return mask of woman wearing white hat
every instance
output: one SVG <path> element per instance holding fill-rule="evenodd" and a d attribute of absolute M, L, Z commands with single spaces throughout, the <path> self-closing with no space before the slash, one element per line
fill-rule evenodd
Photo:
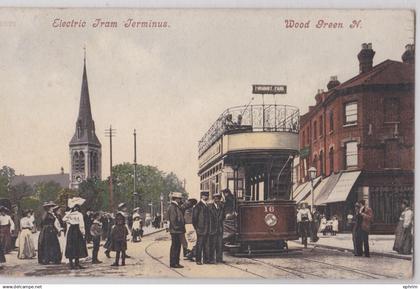
<path fill-rule="evenodd" d="M 78 198 L 73 198 L 68 201 L 68 206 L 70 209 L 63 218 L 63 221 L 68 224 L 67 237 L 66 242 L 65 257 L 69 259 L 70 267 L 72 269 L 85 269 L 79 263 L 79 258 L 84 258 L 88 256 L 86 242 L 85 237 L 85 227 L 83 215 L 80 211 L 80 206 L 84 203 L 84 199 Z"/>

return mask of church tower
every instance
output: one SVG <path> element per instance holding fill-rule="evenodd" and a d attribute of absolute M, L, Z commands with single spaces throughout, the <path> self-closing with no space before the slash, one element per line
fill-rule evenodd
<path fill-rule="evenodd" d="M 82 181 L 91 178 L 96 178 L 101 179 L 101 145 L 95 133 L 95 125 L 92 116 L 89 95 L 86 67 L 86 53 L 84 57 L 84 62 L 80 101 L 79 112 L 77 120 L 75 133 L 69 144 L 70 160 L 70 188 L 77 188 Z"/>

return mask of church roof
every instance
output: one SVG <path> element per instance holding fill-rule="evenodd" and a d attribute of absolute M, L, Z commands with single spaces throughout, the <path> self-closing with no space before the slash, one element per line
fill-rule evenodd
<path fill-rule="evenodd" d="M 92 117 L 90 101 L 89 93 L 87 76 L 86 67 L 86 59 L 84 59 L 84 63 L 82 81 L 79 111 L 78 117 L 76 123 L 76 129 L 75 133 L 70 142 L 70 146 L 75 145 L 84 144 L 88 144 L 99 147 L 101 146 L 101 144 L 95 133 L 95 125 Z"/>
<path fill-rule="evenodd" d="M 12 186 L 17 185 L 21 183 L 25 183 L 31 186 L 41 183 L 53 182 L 57 183 L 63 188 L 68 188 L 70 183 L 69 174 L 65 173 L 62 173 L 58 174 L 40 175 L 26 176 L 22 175 L 14 176 L 11 180 L 11 184 Z"/>

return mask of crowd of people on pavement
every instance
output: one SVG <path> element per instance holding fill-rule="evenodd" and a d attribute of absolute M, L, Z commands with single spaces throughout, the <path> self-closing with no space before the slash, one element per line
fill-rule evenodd
<path fill-rule="evenodd" d="M 324 214 L 320 214 L 314 207 L 312 212 L 307 203 L 302 202 L 299 207 L 297 213 L 298 233 L 304 247 L 307 247 L 309 236 L 312 242 L 317 242 L 318 238 L 318 233 L 322 233 L 325 237 L 328 233 L 332 236 L 336 236 L 339 230 L 339 223 L 338 218 L 335 214 L 329 221 Z M 355 256 L 361 256 L 370 257 L 369 236 L 373 219 L 373 211 L 367 204 L 365 199 L 356 202 L 353 209 L 348 211 L 347 220 L 347 225 L 352 234 L 353 250 Z M 398 253 L 407 255 L 412 253 L 413 241 L 413 212 L 409 205 L 409 200 L 402 200 L 401 208 L 402 212 L 395 230 L 395 241 L 392 249 Z"/>
<path fill-rule="evenodd" d="M 35 215 L 33 210 L 24 210 L 20 213 L 22 217 L 19 222 L 12 220 L 17 214 L 5 206 L 0 206 L 0 263 L 5 263 L 7 254 L 17 247 L 17 259 L 32 259 L 37 258 L 38 263 L 42 265 L 55 264 L 62 264 L 63 254 L 68 260 L 70 269 L 85 269 L 79 261 L 88 257 L 87 243 L 92 243 L 91 264 L 102 264 L 98 257 L 101 241 L 104 241 L 105 255 L 111 259 L 110 252 L 115 252 L 115 261 L 112 266 L 125 265 L 125 259 L 131 257 L 126 254 L 127 246 L 127 240 L 131 239 L 132 242 L 140 242 L 143 236 L 144 226 L 139 207 L 135 208 L 130 215 L 127 206 L 124 202 L 118 205 L 118 211 L 114 214 L 100 211 L 94 212 L 89 210 L 85 213 L 81 213 L 85 199 L 78 197 L 69 199 L 65 210 L 51 201 L 43 204 L 44 213 L 38 226 L 35 221 Z M 63 235 L 66 239 L 64 248 L 60 240 Z M 35 234 L 39 230 L 38 241 L 35 245 Z"/>

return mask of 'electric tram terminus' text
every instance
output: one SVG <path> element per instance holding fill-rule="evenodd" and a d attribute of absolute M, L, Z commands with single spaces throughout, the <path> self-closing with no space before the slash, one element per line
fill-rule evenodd
<path fill-rule="evenodd" d="M 69 20 L 65 20 L 60 18 L 55 18 L 52 23 L 52 28 L 86 28 L 90 27 L 95 28 L 116 28 L 120 27 L 127 28 L 169 28 L 170 26 L 167 21 L 157 21 L 153 20 L 141 21 L 137 21 L 132 18 L 129 18 L 122 22 L 106 20 L 101 18 L 94 19 L 90 22 L 83 20 L 77 20 L 73 19 Z"/>

